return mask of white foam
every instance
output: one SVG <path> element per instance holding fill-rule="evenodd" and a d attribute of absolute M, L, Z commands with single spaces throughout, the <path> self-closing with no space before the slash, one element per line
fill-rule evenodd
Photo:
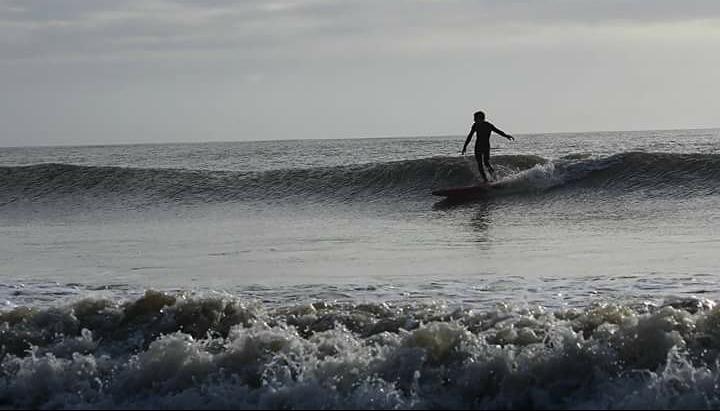
<path fill-rule="evenodd" d="M 716 364 L 720 351 L 719 311 L 711 304 L 675 304 L 662 307 L 601 304 L 566 310 L 551 310 L 540 307 L 499 307 L 495 309 L 450 311 L 441 304 L 399 306 L 388 304 L 288 306 L 275 309 L 259 308 L 223 333 L 222 317 L 240 318 L 231 312 L 246 305 L 233 301 L 174 299 L 150 293 L 144 300 L 110 310 L 120 321 L 114 330 L 91 330 L 83 327 L 102 317 L 114 321 L 107 312 L 99 312 L 97 318 L 74 317 L 80 327 L 76 334 L 43 334 L 41 319 L 50 315 L 68 324 L 74 316 L 72 309 L 29 311 L 1 317 L 4 343 L 21 334 L 38 343 L 28 351 L 5 351 L 0 374 L 0 404 L 10 408 L 282 408 L 445 408 L 716 408 L 720 403 L 715 383 L 720 377 Z M 218 319 L 206 334 L 193 336 L 182 330 L 180 311 L 189 304 L 217 312 L 204 316 Z M 155 303 L 167 304 L 159 313 Z"/>
<path fill-rule="evenodd" d="M 556 170 L 555 162 L 550 161 L 546 163 L 536 165 L 529 169 L 507 176 L 496 183 L 497 186 L 510 189 L 514 191 L 536 190 L 541 191 L 557 186 L 562 185 L 566 180 L 564 176 Z"/>

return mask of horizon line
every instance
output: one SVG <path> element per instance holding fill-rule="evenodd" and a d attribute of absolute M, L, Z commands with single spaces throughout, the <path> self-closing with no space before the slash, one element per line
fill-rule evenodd
<path fill-rule="evenodd" d="M 389 139 L 426 138 L 458 137 L 464 134 L 434 134 L 430 135 L 407 135 L 385 136 L 326 137 L 304 138 L 236 140 L 180 141 L 154 142 L 114 142 L 99 144 L 49 144 L 27 145 L 16 145 L 4 146 L 0 145 L 0 149 L 41 148 L 82 147 L 107 147 L 153 145 L 188 145 L 222 143 L 239 143 L 272 142 L 317 141 L 352 140 Z M 532 135 L 561 134 L 611 133 L 625 132 L 684 131 L 720 130 L 720 126 L 714 127 L 681 128 L 653 129 L 615 130 L 559 131 L 527 132 L 514 133 L 513 135 L 525 136 Z"/>

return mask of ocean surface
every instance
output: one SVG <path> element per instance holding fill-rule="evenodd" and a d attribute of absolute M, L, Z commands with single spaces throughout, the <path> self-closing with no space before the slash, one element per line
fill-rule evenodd
<path fill-rule="evenodd" d="M 0 408 L 461 409 L 537 409 L 720 408 L 720 167 L 720 129 L 517 135 L 514 142 L 494 137 L 492 156 L 500 189 L 472 201 L 450 202 L 430 194 L 435 189 L 473 184 L 479 180 L 473 156 L 460 156 L 463 136 L 74 147 L 0 148 Z"/>

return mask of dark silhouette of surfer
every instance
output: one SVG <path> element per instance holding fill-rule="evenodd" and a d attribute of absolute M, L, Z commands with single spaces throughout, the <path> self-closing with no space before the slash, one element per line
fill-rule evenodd
<path fill-rule="evenodd" d="M 485 183 L 489 183 L 483 167 L 483 162 L 494 179 L 495 177 L 494 170 L 490 164 L 490 138 L 492 131 L 510 140 L 514 140 L 513 136 L 507 134 L 490 123 L 486 121 L 484 112 L 480 111 L 474 113 L 474 122 L 468 135 L 461 153 L 464 155 L 467 147 L 471 140 L 474 133 L 477 133 L 475 148 L 475 155 L 479 170 Z"/>

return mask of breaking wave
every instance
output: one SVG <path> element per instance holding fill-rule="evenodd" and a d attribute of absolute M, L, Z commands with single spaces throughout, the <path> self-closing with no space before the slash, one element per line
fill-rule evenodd
<path fill-rule="evenodd" d="M 0 167 L 0 206 L 18 201 L 31 202 L 52 202 L 69 197 L 113 201 L 120 198 L 142 204 L 169 203 L 203 203 L 280 200 L 285 199 L 331 202 L 353 202 L 384 197 L 395 199 L 412 198 L 427 198 L 430 191 L 438 188 L 472 184 L 478 180 L 474 160 L 469 157 L 435 157 L 426 159 L 317 168 L 278 170 L 249 173 L 225 171 L 171 169 L 149 169 L 48 164 L 28 166 Z M 513 187 L 518 191 L 534 192 L 560 188 L 652 192 L 663 195 L 684 194 L 720 194 L 720 155 L 704 154 L 677 154 L 630 152 L 602 158 L 578 155 L 551 161 L 535 156 L 515 155 L 497 156 L 493 159 L 501 185 Z"/>

